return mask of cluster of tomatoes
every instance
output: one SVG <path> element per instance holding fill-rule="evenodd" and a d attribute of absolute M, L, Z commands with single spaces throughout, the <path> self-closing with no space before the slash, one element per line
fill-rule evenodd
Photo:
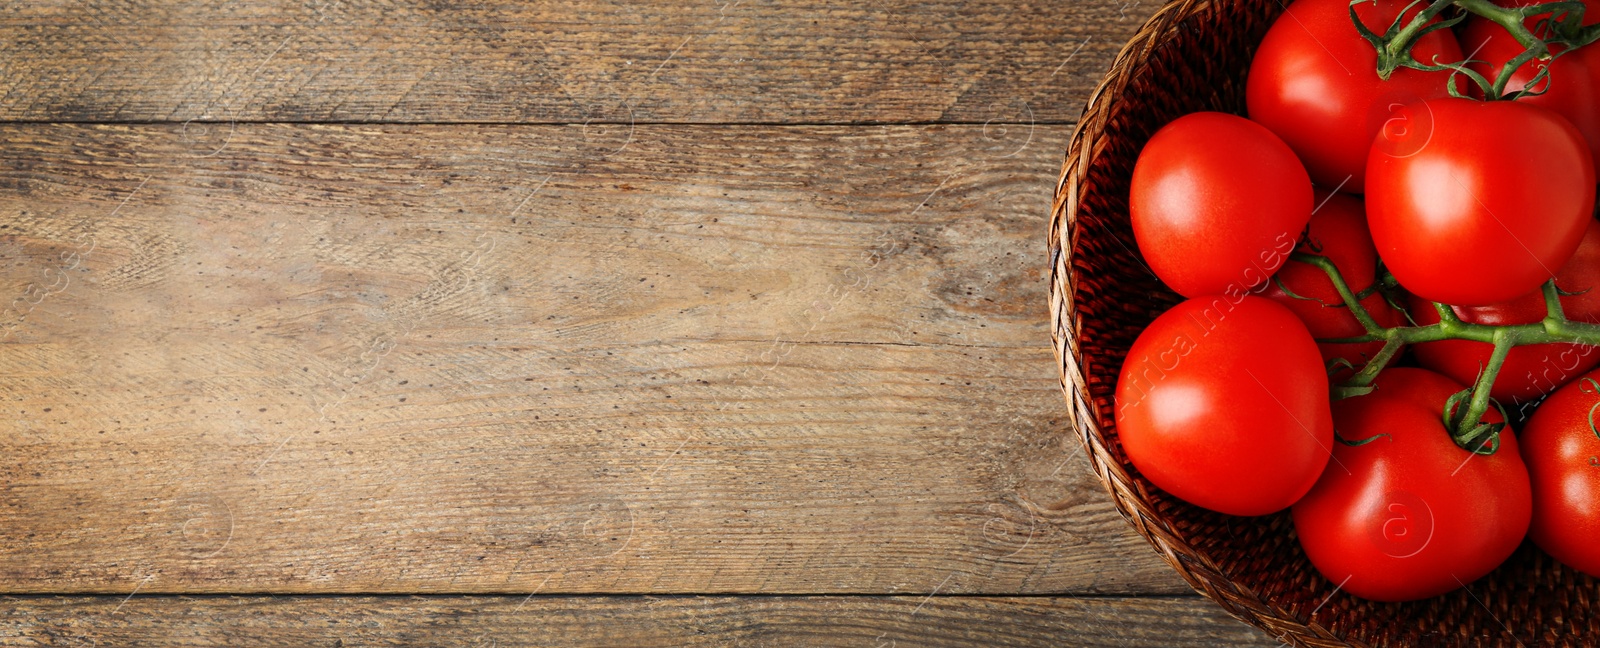
<path fill-rule="evenodd" d="M 1252 517 L 1290 509 L 1299 541 L 1315 568 L 1344 591 L 1379 601 L 1413 600 L 1447 593 L 1491 572 L 1528 538 L 1578 571 L 1600 577 L 1600 370 L 1600 339 L 1563 338 L 1510 344 L 1456 332 L 1531 324 L 1600 323 L 1600 224 L 1596 220 L 1596 164 L 1600 157 L 1600 43 L 1519 68 L 1511 83 L 1543 83 L 1544 93 L 1493 102 L 1451 95 L 1462 74 L 1402 68 L 1385 78 L 1374 72 L 1378 54 L 1351 18 L 1381 34 L 1407 10 L 1403 1 L 1296 0 L 1269 31 L 1252 62 L 1246 94 L 1249 118 L 1210 112 L 1182 116 L 1155 133 L 1136 161 L 1129 205 L 1135 239 L 1151 271 L 1186 300 L 1153 321 L 1134 343 L 1121 370 L 1115 403 L 1118 437 L 1126 457 L 1151 483 L 1186 501 L 1218 512 Z M 1526 48 L 1500 24 L 1474 16 L 1453 28 L 1426 32 L 1411 51 L 1418 61 L 1455 62 L 1493 72 Z M 1478 422 L 1497 431 L 1467 446 L 1451 427 L 1489 366 L 1493 402 Z M 1434 332 L 1402 353 L 1390 353 L 1372 331 L 1429 327 Z M 1366 375 L 1357 395 L 1333 399 L 1329 388 Z M 1587 1 L 1584 24 L 1600 22 L 1600 0 Z M 1309 257 L 1331 261 L 1335 274 Z"/>

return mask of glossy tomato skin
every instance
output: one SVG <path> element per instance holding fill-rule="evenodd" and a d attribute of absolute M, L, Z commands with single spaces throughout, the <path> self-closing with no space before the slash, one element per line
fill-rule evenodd
<path fill-rule="evenodd" d="M 1441 420 L 1445 399 L 1465 387 L 1443 376 L 1417 368 L 1392 368 L 1381 374 L 1373 393 L 1336 402 L 1332 411 L 1340 437 L 1348 441 L 1375 439 L 1358 447 L 1339 442 L 1327 470 L 1314 488 L 1291 510 L 1296 532 L 1311 562 L 1329 581 L 1362 598 L 1386 602 L 1417 600 L 1449 592 L 1490 572 L 1512 554 L 1526 534 L 1532 512 L 1528 472 L 1517 451 L 1517 440 L 1509 430 L 1502 431 L 1500 449 L 1491 456 L 1473 455 L 1453 444 Z M 1485 418 L 1496 422 L 1497 413 Z"/>
<path fill-rule="evenodd" d="M 1261 297 L 1210 296 L 1184 301 L 1156 319 L 1134 343 L 1121 370 L 1116 396 L 1116 423 L 1121 446 L 1135 468 L 1157 486 L 1186 501 L 1222 513 L 1250 516 L 1272 513 L 1290 506 L 1312 487 L 1329 459 L 1333 430 L 1327 396 L 1328 384 L 1314 343 L 1302 323 L 1284 307 Z"/>
<path fill-rule="evenodd" d="M 1178 118 L 1157 132 L 1141 151 L 1132 176 L 1129 212 L 1139 249 L 1156 275 L 1175 291 L 1187 297 L 1226 293 L 1243 294 L 1264 283 L 1283 263 L 1309 219 L 1312 208 L 1312 188 L 1307 174 L 1290 149 L 1268 130 L 1239 116 L 1203 111 Z"/>
<path fill-rule="evenodd" d="M 1366 203 L 1372 237 L 1387 267 L 1410 293 L 1427 300 L 1462 306 L 1482 306 L 1515 299 L 1537 289 L 1573 256 L 1592 217 L 1595 199 L 1595 173 L 1592 159 L 1579 131 L 1554 112 L 1520 102 L 1438 99 L 1401 107 L 1372 145 L 1368 174 Z"/>
<path fill-rule="evenodd" d="M 1600 439 L 1594 432 L 1596 407 L 1600 402 L 1600 372 L 1589 374 L 1558 391 L 1538 409 L 1518 439 L 1532 482 L 1533 507 L 1531 536 L 1537 545 L 1562 562 L 1591 576 L 1600 577 Z"/>
<path fill-rule="evenodd" d="M 1296 252 L 1325 256 L 1333 262 L 1352 291 L 1358 293 L 1371 287 L 1375 281 L 1378 258 L 1368 230 L 1364 206 L 1358 197 L 1318 190 L 1316 198 L 1319 205 L 1311 219 L 1305 236 L 1296 247 Z M 1356 337 L 1365 333 L 1365 329 L 1348 309 L 1325 272 L 1315 266 L 1290 260 L 1278 272 L 1262 294 L 1290 309 L 1307 327 L 1312 336 L 1318 340 Z M 1354 367 L 1341 369 L 1332 374 L 1335 381 L 1348 378 L 1384 347 L 1383 342 L 1355 344 L 1333 344 L 1318 342 L 1325 367 L 1341 358 Z M 1403 317 L 1379 294 L 1375 292 L 1360 302 L 1378 324 L 1387 327 L 1401 326 Z"/>
<path fill-rule="evenodd" d="M 1449 73 L 1399 69 L 1386 81 L 1377 78 L 1375 49 L 1358 34 L 1351 21 L 1349 0 L 1295 0 L 1269 30 L 1254 57 L 1247 81 L 1246 97 L 1249 117 L 1279 134 L 1300 157 L 1316 183 L 1356 194 L 1363 191 L 1369 146 L 1393 103 L 1448 97 Z M 1449 30 L 1440 30 L 1421 38 L 1413 50 L 1420 60 L 1461 61 L 1461 49 Z M 1406 3 L 1400 0 L 1381 0 L 1356 6 L 1364 25 L 1382 34 Z"/>
<path fill-rule="evenodd" d="M 1600 348 L 1579 344 L 1536 344 L 1515 347 L 1510 350 L 1491 389 L 1491 396 L 1509 410 L 1531 409 L 1540 396 L 1554 391 L 1600 363 Z M 1560 298 L 1565 316 L 1574 321 L 1600 323 L 1600 223 L 1591 219 L 1577 251 L 1557 274 L 1557 287 L 1567 294 Z M 1413 346 L 1419 364 L 1463 383 L 1474 383 L 1481 368 L 1487 365 L 1493 350 L 1492 345 L 1468 340 L 1443 340 Z M 1464 322 L 1501 326 L 1525 324 L 1541 321 L 1546 315 L 1547 309 L 1542 289 L 1509 301 L 1482 307 L 1451 307 Z M 1417 324 L 1430 325 L 1440 321 L 1437 312 L 1431 303 L 1413 297 L 1409 310 Z"/>
<path fill-rule="evenodd" d="M 1522 89 L 1533 81 L 1540 69 L 1549 68 L 1548 83 L 1541 82 L 1538 87 L 1543 93 L 1524 97 L 1517 100 L 1554 111 L 1572 122 L 1587 139 L 1593 161 L 1600 169 L 1600 82 L 1600 70 L 1592 67 L 1600 62 L 1594 54 L 1594 48 L 1590 47 L 1546 62 L 1532 61 L 1519 68 L 1507 85 L 1507 91 Z M 1475 52 L 1474 60 L 1482 62 L 1468 66 L 1492 79 L 1506 62 L 1521 54 L 1525 48 L 1506 30 L 1496 23 L 1473 15 L 1461 27 L 1459 41 L 1464 51 Z M 1585 0 L 1586 9 L 1583 24 L 1590 25 L 1600 22 L 1600 0 Z M 1498 0 L 1497 5 L 1512 7 L 1540 4 L 1543 0 Z M 1543 16 L 1527 18 L 1526 25 L 1537 34 L 1537 24 Z"/>

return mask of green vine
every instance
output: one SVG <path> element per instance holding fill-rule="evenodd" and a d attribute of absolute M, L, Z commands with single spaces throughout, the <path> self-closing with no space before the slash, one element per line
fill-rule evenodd
<path fill-rule="evenodd" d="M 1549 61 L 1600 39 L 1600 23 L 1583 27 L 1585 7 L 1580 0 L 1561 0 L 1519 7 L 1503 7 L 1490 0 L 1413 0 L 1381 34 L 1375 33 L 1359 19 L 1356 7 L 1379 0 L 1352 0 L 1348 9 L 1357 32 L 1374 47 L 1378 55 L 1376 73 L 1385 80 L 1401 67 L 1425 71 L 1451 71 L 1448 91 L 1453 96 L 1462 97 L 1454 75 L 1458 74 L 1471 79 L 1489 99 L 1513 99 L 1546 91 L 1550 80 L 1547 66 L 1542 66 L 1523 88 L 1507 93 L 1505 89 L 1517 70 L 1531 61 Z M 1492 78 L 1469 68 L 1467 64 L 1481 61 L 1419 61 L 1412 53 L 1413 46 L 1427 34 L 1454 26 L 1471 15 L 1475 15 L 1500 25 L 1526 49 L 1493 72 Z M 1529 18 L 1537 18 L 1531 28 L 1527 23 Z M 1420 7 L 1409 20 L 1405 17 Z"/>
<path fill-rule="evenodd" d="M 1543 287 L 1547 315 L 1540 321 L 1528 324 L 1500 326 L 1471 323 L 1462 320 L 1451 307 L 1441 303 L 1432 303 L 1441 321 L 1430 325 L 1418 325 L 1413 321 L 1401 326 L 1384 327 L 1372 317 L 1331 260 L 1323 256 L 1299 252 L 1290 255 L 1291 260 L 1315 266 L 1324 272 L 1352 315 L 1366 332 L 1356 337 L 1321 339 L 1317 342 L 1337 344 L 1383 342 L 1383 347 L 1355 375 L 1331 387 L 1334 400 L 1368 394 L 1377 376 L 1406 345 L 1454 339 L 1493 344 L 1493 353 L 1471 387 L 1451 397 L 1444 407 L 1444 423 L 1459 447 L 1480 454 L 1493 454 L 1499 447 L 1498 433 L 1504 428 L 1505 412 L 1490 396 L 1490 391 L 1510 350 L 1521 345 L 1561 343 L 1600 346 L 1600 325 L 1567 320 L 1559 300 L 1562 293 L 1551 279 Z M 1387 292 L 1397 283 L 1385 269 L 1374 285 Z M 1482 419 L 1492 406 L 1502 414 L 1502 422 L 1488 423 Z M 1591 410 L 1591 429 L 1595 429 L 1593 417 L 1596 411 Z"/>

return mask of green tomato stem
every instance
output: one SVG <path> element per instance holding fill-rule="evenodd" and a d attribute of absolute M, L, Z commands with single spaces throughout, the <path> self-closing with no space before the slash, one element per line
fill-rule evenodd
<path fill-rule="evenodd" d="M 1478 441 L 1473 434 L 1480 423 L 1490 404 L 1492 387 L 1513 345 L 1505 334 L 1506 328 L 1501 328 L 1496 331 L 1495 346 L 1488 363 L 1480 372 L 1478 377 L 1472 388 L 1472 395 L 1466 414 L 1456 418 L 1456 429 L 1451 430 L 1452 436 L 1461 447 L 1474 452 Z"/>
<path fill-rule="evenodd" d="M 1455 0 L 1456 5 L 1475 15 L 1496 23 L 1503 27 L 1522 45 L 1529 50 L 1536 52 L 1535 56 L 1543 56 L 1549 54 L 1545 41 L 1531 31 L 1524 22 L 1527 17 L 1548 12 L 1558 8 L 1551 5 L 1579 5 L 1577 11 L 1582 12 L 1581 2 L 1568 3 L 1558 2 L 1512 8 L 1502 7 L 1489 0 Z"/>
<path fill-rule="evenodd" d="M 1449 87 L 1450 95 L 1461 96 L 1454 75 L 1460 74 L 1475 82 L 1490 100 L 1513 99 L 1546 91 L 1551 80 L 1545 65 L 1524 88 L 1507 94 L 1506 88 L 1516 71 L 1531 61 L 1547 61 L 1600 40 L 1600 24 L 1583 26 L 1585 7 L 1581 0 L 1560 0 L 1519 7 L 1503 7 L 1490 0 L 1415 0 L 1411 6 L 1429 3 L 1408 21 L 1403 10 L 1383 34 L 1375 33 L 1360 21 L 1355 7 L 1372 0 L 1352 0 L 1349 14 L 1357 32 L 1374 47 L 1377 54 L 1376 74 L 1385 81 L 1400 67 L 1429 71 L 1452 71 Z M 1525 50 L 1495 70 L 1491 78 L 1466 66 L 1467 61 L 1419 61 L 1412 52 L 1414 45 L 1428 33 L 1453 26 L 1472 14 L 1503 27 Z M 1530 29 L 1528 18 L 1549 16 Z M 1548 32 L 1548 38 L 1535 32 L 1536 28 Z"/>
<path fill-rule="evenodd" d="M 1362 326 L 1365 333 L 1357 337 L 1318 339 L 1319 343 L 1344 344 L 1383 342 L 1385 346 L 1350 378 L 1331 387 L 1331 397 L 1335 400 L 1363 395 L 1371 392 L 1373 380 L 1406 345 L 1454 339 L 1493 344 L 1491 358 L 1475 380 L 1465 412 L 1453 419 L 1452 437 L 1464 448 L 1480 453 L 1484 437 L 1482 418 L 1492 404 L 1491 389 L 1511 349 L 1523 345 L 1561 343 L 1600 346 L 1600 325 L 1569 320 L 1565 316 L 1554 280 L 1547 281 L 1541 290 L 1546 302 L 1546 316 L 1540 321 L 1526 324 L 1501 326 L 1473 323 L 1462 320 L 1450 306 L 1436 302 L 1431 303 L 1441 320 L 1434 324 L 1385 327 L 1378 323 L 1361 303 L 1332 260 L 1320 255 L 1297 252 L 1290 256 L 1291 261 L 1309 264 L 1322 270 L 1350 313 Z M 1388 287 L 1396 284 L 1386 275 L 1374 283 Z"/>
<path fill-rule="evenodd" d="M 1545 283 L 1543 287 L 1543 294 L 1546 304 L 1547 313 L 1546 318 L 1546 322 L 1560 322 L 1565 321 L 1564 309 L 1560 301 L 1560 292 L 1553 279 Z"/>
<path fill-rule="evenodd" d="M 1358 32 L 1377 48 L 1378 62 L 1376 71 L 1380 78 L 1387 80 L 1397 68 L 1416 62 L 1410 51 L 1415 42 L 1431 30 L 1430 23 L 1441 13 L 1452 5 L 1454 0 L 1435 0 L 1412 20 L 1402 26 L 1403 14 L 1381 35 L 1373 33 L 1359 18 L 1355 7 L 1367 2 L 1376 4 L 1376 0 L 1352 0 L 1350 7 L 1350 16 Z"/>
<path fill-rule="evenodd" d="M 1360 299 L 1344 279 L 1331 259 L 1323 256 L 1299 252 L 1295 252 L 1290 255 L 1291 260 L 1312 265 L 1320 269 L 1326 274 L 1345 306 L 1349 308 L 1356 320 L 1361 324 L 1368 335 L 1380 335 L 1384 329 L 1377 323 L 1360 303 Z"/>
<path fill-rule="evenodd" d="M 1433 306 L 1442 323 L 1458 324 L 1462 322 L 1452 308 L 1442 303 L 1434 302 Z"/>

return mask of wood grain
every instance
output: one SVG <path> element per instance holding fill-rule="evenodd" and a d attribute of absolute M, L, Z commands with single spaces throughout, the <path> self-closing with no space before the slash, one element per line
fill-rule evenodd
<path fill-rule="evenodd" d="M 1060 123 L 1078 118 L 1085 98 L 1124 40 L 1161 3 L 1148 0 L 1080 0 L 1069 2 L 922 0 L 846 3 L 817 0 L 584 0 L 564 3 L 487 0 L 447 3 L 416 0 L 130 0 L 115 2 L 25 2 L 0 7 L 0 121 L 298 121 L 569 123 L 617 122 L 776 123 L 947 122 Z"/>
<path fill-rule="evenodd" d="M 1280 646 L 1252 628 L 1228 621 L 1221 609 L 1198 597 L 1142 598 L 822 597 L 731 597 L 709 596 L 629 597 L 419 597 L 135 597 L 123 602 L 120 597 L 0 597 L 0 645 L 125 646 L 155 644 L 169 646 L 455 646 L 478 647 L 541 646 L 555 648 L 590 646 L 745 646 L 969 647 L 1075 646 L 1086 647 Z"/>
<path fill-rule="evenodd" d="M 1014 129 L 1005 137 L 981 126 L 863 127 L 585 127 L 245 125 L 203 133 L 178 125 L 0 126 L 0 295 L 13 295 L 0 330 L 0 579 L 11 592 L 1080 593 L 1188 592 L 1115 512 L 1069 436 L 1047 342 L 1040 235 L 1063 128 Z"/>

